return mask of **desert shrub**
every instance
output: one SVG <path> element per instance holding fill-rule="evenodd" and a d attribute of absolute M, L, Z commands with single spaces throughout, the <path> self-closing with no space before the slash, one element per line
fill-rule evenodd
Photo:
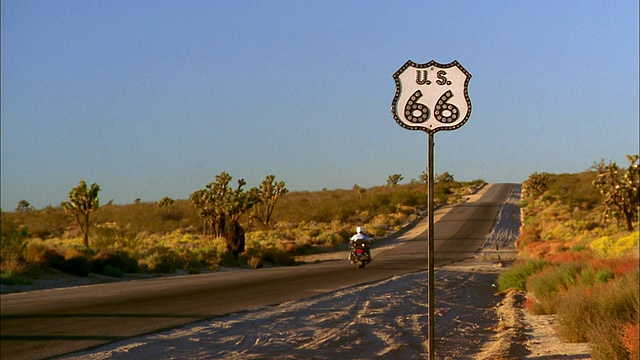
<path fill-rule="evenodd" d="M 0 259 L 3 261 L 11 259 L 17 260 L 21 258 L 26 244 L 25 240 L 29 237 L 29 230 L 24 226 L 19 226 L 11 219 L 9 219 L 6 213 L 2 212 L 2 216 L 0 221 L 1 229 L 0 254 Z"/>
<path fill-rule="evenodd" d="M 536 315 L 545 315 L 549 314 L 545 306 L 534 297 L 529 297 L 531 298 L 527 298 L 527 300 L 524 305 L 525 307 L 531 314 Z"/>
<path fill-rule="evenodd" d="M 600 269 L 594 274 L 594 279 L 596 283 L 605 283 L 615 277 L 614 273 L 610 270 L 606 269 Z"/>
<path fill-rule="evenodd" d="M 499 290 L 505 290 L 513 288 L 523 291 L 526 291 L 526 286 L 527 278 L 531 275 L 538 272 L 548 266 L 548 262 L 541 260 L 530 260 L 525 263 L 519 265 L 505 272 L 499 276 L 498 280 Z"/>
<path fill-rule="evenodd" d="M 319 243 L 324 245 L 325 246 L 334 247 L 340 242 L 344 242 L 344 240 L 339 238 L 340 237 L 336 234 L 331 232 L 324 232 L 317 237 Z"/>
<path fill-rule="evenodd" d="M 583 265 L 572 263 L 567 263 L 557 266 L 547 267 L 547 268 L 531 276 L 527 282 L 527 289 L 531 291 L 539 298 L 560 291 L 567 290 L 572 287 L 577 283 L 583 268 Z"/>
<path fill-rule="evenodd" d="M 593 293 L 598 303 L 598 310 L 593 316 L 593 323 L 595 324 L 588 335 L 589 341 L 592 345 L 592 356 L 596 359 L 626 359 L 629 355 L 622 342 L 620 337 L 621 323 L 627 323 L 635 321 L 638 315 L 638 293 L 639 289 L 638 278 L 638 270 L 631 272 L 622 277 L 610 281 L 595 288 Z"/>
<path fill-rule="evenodd" d="M 403 190 L 393 192 L 390 201 L 392 205 L 399 206 L 414 207 L 426 204 L 427 200 L 427 196 L 426 193 L 420 193 L 415 191 Z"/>
<path fill-rule="evenodd" d="M 22 284 L 28 282 L 23 277 L 29 270 L 29 265 L 24 261 L 23 254 L 27 244 L 25 240 L 28 232 L 26 228 L 19 230 L 12 221 L 7 219 L 4 212 L 2 212 L 1 224 L 2 228 L 2 234 L 0 244 L 1 248 L 0 259 L 0 270 L 1 274 L 0 279 L 0 284 L 11 285 Z"/>
<path fill-rule="evenodd" d="M 31 240 L 27 245 L 24 252 L 24 258 L 26 263 L 31 266 L 35 267 L 44 268 L 48 267 L 52 264 L 64 260 L 62 256 L 58 254 L 41 241 L 37 240 Z"/>
<path fill-rule="evenodd" d="M 213 267 L 217 266 L 218 262 L 218 254 L 216 250 L 210 247 L 201 247 L 193 251 L 193 256 L 195 261 L 199 263 L 201 266 L 208 267 Z"/>
<path fill-rule="evenodd" d="M 596 254 L 605 257 L 619 257 L 634 251 L 637 253 L 638 245 L 638 233 L 637 231 L 622 237 L 618 238 L 610 236 L 603 236 L 591 242 L 590 247 Z"/>
<path fill-rule="evenodd" d="M 558 319 L 557 331 L 559 336 L 564 340 L 572 342 L 582 342 L 587 341 L 591 344 L 592 350 L 591 354 L 594 359 L 628 359 L 629 355 L 620 335 L 622 328 L 622 324 L 635 322 L 638 315 L 638 272 L 636 271 L 607 282 L 597 284 L 592 288 L 577 287 L 569 290 L 557 307 Z"/>
<path fill-rule="evenodd" d="M 138 261 L 140 268 L 145 270 L 145 271 L 157 273 L 174 273 L 178 269 L 184 268 L 187 264 L 186 260 L 170 248 L 163 246 L 157 246 L 149 249 L 142 259 Z"/>
<path fill-rule="evenodd" d="M 573 252 L 581 252 L 585 250 L 587 248 L 584 245 L 580 244 L 576 245 L 574 245 L 570 247 L 570 251 Z"/>
<path fill-rule="evenodd" d="M 591 296 L 592 292 L 591 288 L 577 287 L 570 290 L 565 296 L 562 303 L 558 304 L 558 314 L 557 335 L 564 341 L 575 343 L 579 343 L 588 341 L 588 336 L 589 328 L 595 325 L 593 323 L 586 321 L 586 315 L 596 313 L 598 305 L 597 302 L 593 296 Z"/>
<path fill-rule="evenodd" d="M 618 336 L 619 328 L 612 321 L 603 321 L 590 327 L 588 330 L 588 338 L 591 348 L 591 355 L 592 359 L 597 360 L 626 359 L 632 359 Z"/>
<path fill-rule="evenodd" d="M 344 243 L 348 242 L 352 234 L 352 229 L 346 226 L 340 226 L 337 224 L 332 224 L 332 227 L 335 232 L 336 235 L 339 243 Z"/>
<path fill-rule="evenodd" d="M 553 264 L 572 263 L 578 263 L 582 264 L 587 262 L 593 258 L 593 252 L 583 249 L 582 251 L 571 251 L 573 250 L 566 251 L 562 251 L 548 256 L 544 259 Z"/>
<path fill-rule="evenodd" d="M 251 269 L 255 269 L 262 268 L 263 266 L 262 260 L 258 257 L 252 256 L 248 259 L 248 264 Z"/>
<path fill-rule="evenodd" d="M 122 236 L 123 231 L 113 226 L 108 226 L 112 224 L 97 224 L 93 229 L 93 234 L 91 242 L 93 247 L 100 249 L 113 249 L 118 247 L 119 238 Z"/>
<path fill-rule="evenodd" d="M 62 259 L 59 261 L 54 261 L 51 265 L 51 267 L 57 269 L 66 273 L 81 277 L 85 277 L 89 275 L 91 268 L 91 262 L 87 257 L 83 256 L 76 256 L 66 259 Z"/>
<path fill-rule="evenodd" d="M 629 359 L 638 359 L 640 355 L 640 348 L 639 350 L 640 341 L 639 337 L 640 331 L 638 317 L 637 313 L 636 316 L 635 321 L 631 322 L 625 323 L 620 324 L 620 340 L 623 345 L 625 349 L 629 354 Z"/>
<path fill-rule="evenodd" d="M 26 284 L 31 282 L 27 280 L 22 276 L 22 272 L 17 272 L 13 270 L 9 270 L 7 271 L 3 271 L 0 275 L 0 284 L 7 285 L 13 285 Z"/>
<path fill-rule="evenodd" d="M 592 268 L 600 270 L 602 269 L 611 271 L 616 277 L 620 277 L 638 270 L 638 257 L 630 257 L 628 258 L 595 258 L 589 261 L 588 264 Z"/>
<path fill-rule="evenodd" d="M 289 254 L 283 251 L 275 249 L 270 249 L 264 252 L 261 259 L 264 261 L 275 265 L 288 266 L 294 265 L 295 261 Z"/>
<path fill-rule="evenodd" d="M 604 283 L 614 278 L 615 274 L 611 270 L 607 269 L 595 269 L 591 267 L 588 267 L 583 269 L 580 275 L 580 280 L 579 285 L 586 287 L 592 287 L 598 283 Z"/>
<path fill-rule="evenodd" d="M 108 266 L 112 268 L 120 269 L 124 273 L 138 273 L 139 269 L 138 262 L 126 251 L 118 250 L 120 251 L 101 251 L 92 258 L 92 271 L 96 273 L 103 273 L 104 268 Z"/>
<path fill-rule="evenodd" d="M 83 245 L 77 244 L 67 244 L 66 246 L 60 247 L 56 247 L 55 251 L 59 254 L 66 260 L 77 257 L 82 257 L 82 256 L 86 257 L 90 259 L 94 254 L 93 250 L 89 248 L 84 247 Z"/>
<path fill-rule="evenodd" d="M 100 273 L 105 276 L 121 278 L 124 276 L 124 271 L 120 268 L 109 265 L 105 265 L 102 269 Z"/>
<path fill-rule="evenodd" d="M 577 282 L 583 266 L 576 264 L 563 264 L 561 265 L 548 267 L 541 271 L 529 277 L 526 284 L 527 289 L 533 292 L 540 304 L 540 310 L 547 314 L 552 314 L 556 313 L 556 309 L 561 298 L 567 290 L 571 289 Z"/>
<path fill-rule="evenodd" d="M 540 230 L 535 228 L 530 228 L 526 227 L 528 228 L 523 229 L 516 242 L 516 245 L 521 249 L 522 249 L 531 244 L 541 241 L 540 234 Z"/>
<path fill-rule="evenodd" d="M 67 214 L 60 208 L 48 207 L 42 210 L 16 213 L 12 214 L 17 223 L 29 230 L 29 237 L 32 238 L 48 239 L 52 237 L 61 236 L 65 233 L 68 226 L 73 223 L 73 218 Z M 2 221 L 4 224 L 4 219 Z"/>
<path fill-rule="evenodd" d="M 240 255 L 237 260 L 232 254 L 225 251 L 224 253 L 219 254 L 218 260 L 218 264 L 219 266 L 228 267 L 236 267 L 240 265 L 240 259 L 241 261 Z M 244 256 L 246 254 L 240 254 Z"/>

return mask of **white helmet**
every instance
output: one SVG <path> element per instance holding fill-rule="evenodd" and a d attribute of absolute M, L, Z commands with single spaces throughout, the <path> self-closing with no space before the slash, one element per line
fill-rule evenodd
<path fill-rule="evenodd" d="M 363 231 L 362 227 L 357 227 L 356 229 L 356 233 L 362 233 Z"/>

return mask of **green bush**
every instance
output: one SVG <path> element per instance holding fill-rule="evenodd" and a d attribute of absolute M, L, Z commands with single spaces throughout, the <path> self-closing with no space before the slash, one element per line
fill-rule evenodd
<path fill-rule="evenodd" d="M 505 272 L 499 276 L 498 281 L 499 289 L 502 290 L 513 288 L 523 291 L 527 290 L 526 289 L 527 278 L 532 275 L 540 271 L 549 265 L 548 261 L 538 260 L 530 260 L 525 263 L 517 266 Z"/>
<path fill-rule="evenodd" d="M 110 265 L 106 265 L 106 266 L 102 268 L 101 274 L 106 276 L 113 277 L 122 278 L 124 275 L 124 271 L 118 267 L 114 267 Z"/>
<path fill-rule="evenodd" d="M 2 272 L 0 275 L 0 284 L 7 285 L 12 285 L 27 284 L 31 282 L 22 277 L 20 273 L 17 273 L 13 271 L 5 271 L 7 272 Z"/>
<path fill-rule="evenodd" d="M 595 281 L 599 283 L 605 283 L 615 277 L 614 273 L 610 270 L 606 269 L 601 269 L 596 272 L 596 273 L 594 277 Z"/>

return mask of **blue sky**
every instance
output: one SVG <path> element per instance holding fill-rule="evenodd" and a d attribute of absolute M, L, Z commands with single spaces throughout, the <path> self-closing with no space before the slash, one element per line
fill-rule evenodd
<path fill-rule="evenodd" d="M 224 171 L 254 187 L 270 173 L 292 190 L 314 190 L 383 185 L 390 174 L 401 173 L 406 181 L 417 178 L 427 165 L 427 134 L 401 128 L 390 115 L 395 86 L 392 76 L 408 59 L 418 63 L 459 61 L 473 76 L 468 86 L 473 109 L 468 122 L 460 129 L 435 133 L 435 173 L 450 172 L 459 180 L 483 179 L 489 182 L 521 182 L 534 172 L 568 173 L 584 171 L 601 158 L 626 165 L 625 154 L 639 152 L 638 1 L 349 1 L 70 1 L 2 0 L 1 19 L 1 208 L 12 211 L 23 198 L 37 208 L 59 204 L 80 180 L 101 185 L 101 203 L 131 204 L 136 198 L 154 202 L 165 196 L 183 200 Z"/>

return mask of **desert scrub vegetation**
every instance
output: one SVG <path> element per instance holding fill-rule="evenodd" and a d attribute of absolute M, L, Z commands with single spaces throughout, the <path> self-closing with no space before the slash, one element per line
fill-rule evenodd
<path fill-rule="evenodd" d="M 227 239 L 214 231 L 217 224 L 214 217 L 223 213 L 207 209 L 207 196 L 222 195 L 208 190 L 223 188 L 231 177 L 223 173 L 209 187 L 195 192 L 194 198 L 182 200 L 165 197 L 155 202 L 135 201 L 131 204 L 117 205 L 110 201 L 91 211 L 91 226 L 85 234 L 79 227 L 74 214 L 65 212 L 64 208 L 49 206 L 43 209 L 35 209 L 24 199 L 13 212 L 1 212 L 2 235 L 1 258 L 2 284 L 26 281 L 49 268 L 54 268 L 84 276 L 90 272 L 121 278 L 125 273 L 170 273 L 179 270 L 195 273 L 208 269 L 214 271 L 222 267 L 243 267 L 252 268 L 295 265 L 295 256 L 330 250 L 347 241 L 356 226 L 364 226 L 367 231 L 375 236 L 384 236 L 419 218 L 424 214 L 427 195 L 425 183 L 413 181 L 407 184 L 393 184 L 365 189 L 357 185 L 351 189 L 288 192 L 282 181 L 276 182 L 274 176 L 268 176 L 259 187 L 241 191 L 254 203 L 252 208 L 243 212 L 236 219 L 245 232 L 245 249 L 236 255 L 229 251 Z M 454 203 L 485 183 L 481 180 L 466 182 L 454 181 L 452 175 L 448 175 L 436 184 L 436 194 L 441 202 Z M 85 235 L 89 236 L 90 243 L 85 243 Z"/>
<path fill-rule="evenodd" d="M 501 289 L 515 288 L 529 292 L 532 296 L 524 305 L 535 314 L 555 314 L 558 320 L 557 331 L 560 338 L 570 342 L 589 342 L 592 349 L 591 356 L 595 359 L 634 359 L 638 357 L 638 312 L 639 308 L 638 249 L 637 186 L 637 167 L 633 166 L 638 156 L 628 156 L 632 165 L 628 170 L 617 169 L 617 177 L 627 180 L 625 194 L 612 195 L 611 188 L 602 192 L 603 176 L 612 176 L 615 172 L 601 162 L 590 171 L 576 174 L 562 174 L 534 173 L 523 185 L 523 194 L 520 206 L 523 223 L 517 243 L 520 255 L 517 265 L 501 275 L 498 281 Z M 625 213 L 616 213 L 612 199 L 625 195 L 632 198 L 618 199 L 626 202 Z M 636 214 L 629 228 L 628 213 Z M 635 212 L 628 207 L 629 203 L 636 207 Z M 635 171 L 635 175 L 627 173 Z"/>

